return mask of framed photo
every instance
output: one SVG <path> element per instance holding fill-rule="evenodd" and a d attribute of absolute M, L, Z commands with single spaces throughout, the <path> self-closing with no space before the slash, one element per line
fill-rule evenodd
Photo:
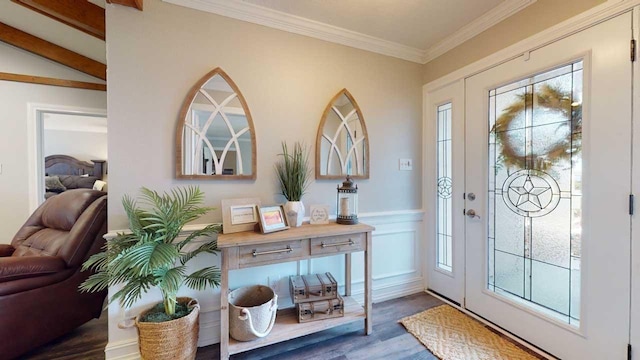
<path fill-rule="evenodd" d="M 226 234 L 247 231 L 253 231 L 255 226 L 259 221 L 257 210 L 261 203 L 259 198 L 243 198 L 241 199 L 225 199 L 221 201 L 223 221 L 223 233 Z"/>
<path fill-rule="evenodd" d="M 329 224 L 329 205 L 311 205 L 309 214 L 310 218 L 310 224 L 314 225 L 323 224 Z"/>
<path fill-rule="evenodd" d="M 288 229 L 289 227 L 285 214 L 284 209 L 282 205 L 278 205 L 274 206 L 258 207 L 259 220 L 262 233 L 268 233 Z"/>

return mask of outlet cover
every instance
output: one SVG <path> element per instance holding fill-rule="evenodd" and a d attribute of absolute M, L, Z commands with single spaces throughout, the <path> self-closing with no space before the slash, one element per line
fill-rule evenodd
<path fill-rule="evenodd" d="M 402 171 L 411 171 L 413 168 L 413 163 L 412 159 L 399 159 L 399 170 Z"/>

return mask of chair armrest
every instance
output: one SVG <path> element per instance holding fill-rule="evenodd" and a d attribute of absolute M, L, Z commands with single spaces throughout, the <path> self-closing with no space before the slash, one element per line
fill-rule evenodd
<path fill-rule="evenodd" d="M 8 244 L 0 244 L 0 257 L 2 257 L 11 256 L 15 250 L 15 249 L 12 245 Z"/>
<path fill-rule="evenodd" d="M 55 256 L 25 256 L 23 257 L 6 257 L 0 258 L 0 283 L 21 279 L 41 276 L 63 271 L 66 267 L 66 263 L 62 258 Z"/>

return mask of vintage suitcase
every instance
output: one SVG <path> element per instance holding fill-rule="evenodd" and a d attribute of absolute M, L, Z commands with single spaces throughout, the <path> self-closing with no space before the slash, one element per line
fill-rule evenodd
<path fill-rule="evenodd" d="M 290 277 L 290 291 L 292 300 L 294 304 L 302 302 L 313 301 L 336 298 L 338 293 L 338 285 L 334 277 L 328 272 L 324 274 L 316 274 Z"/>
<path fill-rule="evenodd" d="M 300 323 L 344 316 L 344 303 L 342 298 L 338 295 L 333 299 L 306 302 L 297 304 L 296 308 L 298 315 L 298 320 Z"/>

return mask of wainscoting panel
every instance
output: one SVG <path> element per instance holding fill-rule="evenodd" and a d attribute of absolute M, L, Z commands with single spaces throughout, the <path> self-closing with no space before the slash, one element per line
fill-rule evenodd
<path fill-rule="evenodd" d="M 423 210 L 411 210 L 385 213 L 371 213 L 361 215 L 361 221 L 377 227 L 373 234 L 373 303 L 379 302 L 420 292 L 425 290 L 425 283 L 423 274 L 424 250 Z M 271 286 L 279 296 L 279 309 L 293 306 L 289 294 L 288 279 L 289 275 L 325 272 L 330 271 L 340 284 L 344 284 L 344 255 L 307 260 L 231 271 L 230 282 L 233 289 L 243 286 L 258 284 Z M 201 306 L 200 323 L 200 335 L 198 343 L 200 347 L 218 343 L 220 338 L 220 302 L 218 289 L 196 292 L 186 289 L 179 294 L 197 298 Z M 126 316 L 124 311 L 116 304 L 112 304 L 109 309 L 109 325 L 110 341 L 105 350 L 106 359 L 114 360 L 139 359 L 136 330 L 119 330 L 116 325 Z M 363 253 L 352 254 L 352 296 L 362 304 L 364 297 Z M 220 257 L 208 254 L 200 256 L 192 261 L 189 267 L 195 269 L 205 266 L 215 265 L 220 266 Z M 135 314 L 159 300 L 156 294 L 151 294 L 125 313 L 127 314 Z M 186 233 L 197 229 L 198 227 L 189 228 Z M 340 286 L 343 292 L 345 286 Z"/>

